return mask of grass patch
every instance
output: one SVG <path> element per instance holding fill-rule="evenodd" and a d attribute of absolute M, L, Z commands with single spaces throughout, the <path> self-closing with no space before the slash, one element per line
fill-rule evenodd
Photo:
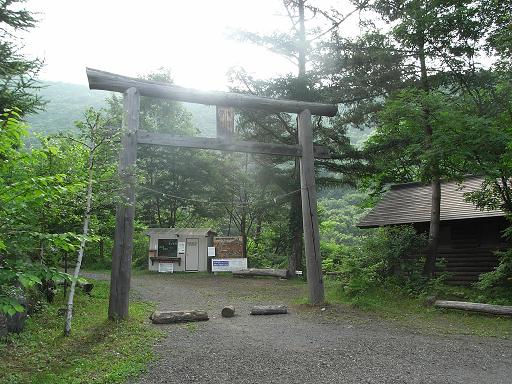
<path fill-rule="evenodd" d="M 424 298 L 414 297 L 396 287 L 380 287 L 369 290 L 355 297 L 348 295 L 343 291 L 339 282 L 334 279 L 325 279 L 326 301 L 333 304 L 346 304 L 354 306 L 359 309 L 376 314 L 378 317 L 396 322 L 422 332 L 440 334 L 459 334 L 512 339 L 512 319 L 481 314 L 450 310 L 444 310 L 426 306 Z"/>
<path fill-rule="evenodd" d="M 185 329 L 191 333 L 194 333 L 198 331 L 199 330 L 199 326 L 195 323 L 191 323 L 193 322 L 189 323 L 186 323 L 184 326 Z"/>
<path fill-rule="evenodd" d="M 66 307 L 62 292 L 57 295 L 55 303 L 29 318 L 24 331 L 19 335 L 12 335 L 5 341 L 0 342 L 0 360 L 2 364 L 0 375 L 0 383 L 17 384 L 25 383 L 52 384 L 64 383 L 68 384 L 91 383 L 118 383 L 144 372 L 152 358 L 151 346 L 161 333 L 149 326 L 148 317 L 153 305 L 135 300 L 130 303 L 130 319 L 122 322 L 107 321 L 109 287 L 107 282 L 94 281 L 95 286 L 90 297 L 80 292 L 75 297 L 75 305 L 72 326 L 72 336 L 63 337 L 64 316 L 58 314 L 58 309 Z"/>

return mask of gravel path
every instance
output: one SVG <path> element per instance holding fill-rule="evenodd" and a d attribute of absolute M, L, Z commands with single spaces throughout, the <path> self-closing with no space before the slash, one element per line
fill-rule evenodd
<path fill-rule="evenodd" d="M 273 316 L 248 316 L 249 306 L 257 304 L 289 304 L 304 293 L 305 286 L 296 282 L 261 279 L 237 279 L 227 276 L 145 274 L 133 277 L 133 290 L 144 299 L 156 302 L 158 309 L 207 309 L 211 318 L 208 322 L 158 326 L 168 334 L 155 347 L 160 358 L 137 383 L 403 383 L 495 383 L 512 384 L 512 341 L 464 336 L 437 336 L 420 334 L 371 318 L 352 309 L 343 307 L 330 307 L 324 310 L 291 305 L 290 314 Z M 227 304 L 235 305 L 238 316 L 227 319 L 220 317 L 220 309 Z"/>

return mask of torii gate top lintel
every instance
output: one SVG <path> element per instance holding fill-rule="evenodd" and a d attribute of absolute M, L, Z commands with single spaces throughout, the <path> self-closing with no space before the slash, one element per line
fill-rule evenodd
<path fill-rule="evenodd" d="M 277 112 L 300 113 L 305 110 L 309 110 L 313 116 L 314 115 L 333 117 L 337 114 L 338 108 L 336 104 L 328 104 L 269 98 L 251 95 L 230 92 L 212 91 L 202 91 L 181 87 L 168 83 L 139 79 L 120 75 L 91 68 L 86 69 L 90 90 L 103 90 L 123 93 L 128 89 L 132 87 L 136 88 L 139 92 L 141 96 L 145 96 L 169 99 L 178 101 L 228 107 L 258 109 L 273 112 Z"/>
<path fill-rule="evenodd" d="M 267 98 L 257 96 L 226 92 L 207 92 L 179 87 L 171 84 L 127 77 L 95 69 L 87 68 L 87 73 L 90 89 L 120 92 L 124 93 L 122 147 L 120 155 L 119 173 L 124 186 L 122 190 L 124 201 L 118 203 L 116 211 L 116 227 L 112 260 L 109 311 L 109 317 L 115 319 L 125 319 L 128 315 L 129 294 L 131 274 L 131 261 L 133 249 L 133 234 L 135 207 L 135 178 L 133 172 L 126 172 L 136 166 L 137 144 L 177 146 L 193 148 L 199 148 L 300 157 L 300 176 L 303 224 L 309 298 L 310 304 L 317 305 L 324 303 L 324 291 L 322 275 L 315 183 L 314 157 L 328 158 L 330 154 L 323 148 L 313 146 L 312 124 L 311 115 L 328 116 L 335 116 L 338 110 L 337 105 Z M 162 134 L 139 131 L 140 96 L 147 96 L 201 104 L 244 109 L 256 109 L 275 113 L 279 112 L 298 113 L 298 146 L 242 141 L 234 141 L 227 137 L 210 138 L 178 137 Z M 228 113 L 229 119 L 233 119 L 232 113 Z"/>

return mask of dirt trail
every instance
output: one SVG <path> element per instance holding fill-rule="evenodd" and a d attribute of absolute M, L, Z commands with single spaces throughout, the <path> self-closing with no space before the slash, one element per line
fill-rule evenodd
<path fill-rule="evenodd" d="M 311 309 L 291 305 L 289 315 L 265 316 L 248 316 L 250 306 L 263 303 L 287 304 L 304 294 L 305 286 L 295 282 L 261 279 L 238 279 L 227 276 L 218 277 L 187 275 L 144 274 L 133 276 L 133 288 L 136 295 L 156 303 L 159 309 L 207 309 L 210 315 L 210 321 L 185 325 L 172 325 L 158 326 L 168 334 L 155 348 L 160 358 L 137 383 L 406 383 L 495 383 L 512 384 L 512 341 L 464 336 L 443 336 L 424 335 L 374 319 L 348 308 Z M 234 304 L 238 316 L 226 319 L 219 316 L 222 305 Z"/>

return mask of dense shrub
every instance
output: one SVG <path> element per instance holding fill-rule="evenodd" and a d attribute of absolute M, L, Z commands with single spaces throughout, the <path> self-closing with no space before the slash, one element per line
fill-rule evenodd
<path fill-rule="evenodd" d="M 147 235 L 145 235 L 143 231 L 138 231 L 134 233 L 133 246 L 133 251 L 132 264 L 136 267 L 144 269 L 147 268 L 148 262 L 149 243 L 149 239 Z"/>
<path fill-rule="evenodd" d="M 341 259 L 340 267 L 342 284 L 346 292 L 356 295 L 374 286 L 393 280 L 396 284 L 413 289 L 419 289 L 423 283 L 421 275 L 423 263 L 422 252 L 426 245 L 426 235 L 418 234 L 412 226 L 394 226 L 392 227 L 383 227 L 376 230 L 363 240 L 361 245 L 353 250 L 351 254 Z"/>

